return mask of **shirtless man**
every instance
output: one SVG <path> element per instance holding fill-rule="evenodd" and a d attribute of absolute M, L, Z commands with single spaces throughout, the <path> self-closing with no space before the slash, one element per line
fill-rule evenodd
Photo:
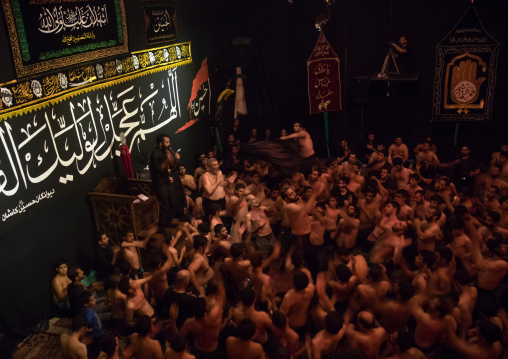
<path fill-rule="evenodd" d="M 325 219 L 324 226 L 325 224 L 324 243 L 329 244 L 331 238 L 331 234 L 337 230 L 337 226 L 339 215 L 340 209 L 337 208 L 338 202 L 336 197 L 333 196 L 328 199 L 328 203 L 324 205 L 324 209 L 323 218 Z"/>
<path fill-rule="evenodd" d="M 118 290 L 118 285 L 120 281 L 120 277 L 116 275 L 111 275 L 109 279 L 111 286 L 107 294 L 109 302 L 111 306 L 112 322 L 113 325 L 121 328 L 124 324 L 125 312 L 125 303 L 127 296 Z"/>
<path fill-rule="evenodd" d="M 375 312 L 382 320 L 383 326 L 388 333 L 393 333 L 399 330 L 406 328 L 407 323 L 411 315 L 409 311 L 409 303 L 415 294 L 415 289 L 411 284 L 406 281 L 399 283 L 397 297 L 393 299 L 382 302 L 375 301 Z"/>
<path fill-rule="evenodd" d="M 311 228 L 310 241 L 313 246 L 322 246 L 325 242 L 325 227 L 327 220 L 325 212 L 325 205 L 321 202 L 317 203 L 310 217 L 311 223 Z M 328 240 L 326 243 L 328 244 Z"/>
<path fill-rule="evenodd" d="M 311 301 L 314 295 L 315 289 L 314 285 L 309 283 L 309 280 L 306 274 L 298 270 L 294 275 L 294 288 L 287 292 L 283 299 L 280 309 L 287 317 L 289 326 L 297 332 L 301 340 L 303 339 L 306 331 L 307 317 L 307 313 Z"/>
<path fill-rule="evenodd" d="M 249 271 L 251 267 L 251 262 L 243 258 L 244 252 L 245 247 L 243 243 L 235 243 L 231 245 L 230 250 L 231 258 L 225 258 L 223 266 L 223 271 L 229 275 L 237 292 L 246 287 L 248 283 Z"/>
<path fill-rule="evenodd" d="M 197 359 L 204 358 L 214 358 L 219 359 L 224 357 L 218 342 L 220 332 L 222 328 L 223 307 L 226 300 L 225 290 L 221 280 L 219 280 L 219 293 L 216 304 L 212 308 L 207 308 L 207 304 L 205 298 L 197 298 L 195 305 L 195 317 L 187 319 L 183 325 L 180 332 L 185 338 L 189 338 L 189 334 L 193 334 L 195 338 L 190 352 L 195 355 Z"/>
<path fill-rule="evenodd" d="M 374 228 L 370 234 L 367 238 L 368 244 L 371 250 L 377 241 L 381 239 L 385 236 L 392 232 L 392 228 L 395 224 L 400 222 L 398 218 L 397 219 L 397 214 L 400 209 L 400 205 L 396 202 L 388 202 L 384 207 L 383 212 L 383 216 L 378 224 Z"/>
<path fill-rule="evenodd" d="M 265 188 L 261 182 L 261 177 L 259 173 L 258 172 L 254 172 L 253 174 L 252 172 L 252 183 L 251 183 L 247 186 L 246 187 L 246 192 L 257 196 L 260 196 L 264 189 Z"/>
<path fill-rule="evenodd" d="M 422 222 L 419 217 L 414 219 L 414 228 L 416 232 L 417 236 L 417 244 L 419 250 L 425 250 L 434 251 L 436 247 L 436 243 L 442 240 L 442 232 L 438 222 L 441 216 L 441 210 L 437 209 L 430 209 L 430 207 L 425 218 L 425 222 Z"/>
<path fill-rule="evenodd" d="M 501 234 L 503 237 L 508 238 L 508 230 L 502 228 L 497 224 L 501 221 L 501 216 L 498 212 L 494 211 L 489 211 L 485 217 L 484 226 L 481 226 L 478 230 L 479 234 L 481 235 L 482 241 L 486 241 L 488 237 L 497 232 Z"/>
<path fill-rule="evenodd" d="M 190 282 L 197 290 L 202 297 L 205 294 L 204 285 L 213 277 L 214 273 L 213 269 L 209 265 L 207 256 L 205 254 L 207 243 L 207 239 L 202 236 L 198 236 L 194 238 L 194 242 L 193 246 L 195 251 L 193 260 L 188 267 L 188 269 L 190 276 Z"/>
<path fill-rule="evenodd" d="M 390 222 L 393 223 L 390 228 L 379 237 L 371 250 L 369 258 L 372 263 L 381 263 L 392 260 L 394 263 L 398 263 L 402 256 L 402 252 L 403 248 L 406 244 L 406 240 L 404 234 L 407 228 L 407 222 L 398 220 L 398 217 L 396 222 Z M 398 207 L 394 205 L 395 216 L 399 211 Z"/>
<path fill-rule="evenodd" d="M 250 279 L 253 288 L 256 294 L 256 306 L 260 309 L 265 311 L 271 313 L 275 307 L 274 298 L 275 296 L 271 284 L 271 277 L 263 272 L 265 265 L 269 263 L 271 258 L 274 258 L 275 250 L 270 258 L 264 261 L 261 252 L 255 251 L 250 257 L 250 262 L 252 266 L 252 269 L 250 273 Z"/>
<path fill-rule="evenodd" d="M 492 293 L 496 290 L 508 271 L 508 265 L 503 254 L 499 243 L 494 239 L 487 239 L 486 246 L 488 251 L 484 257 L 477 253 L 475 255 L 475 261 L 480 271 L 479 271 L 477 279 L 477 286 L 485 293 L 491 292 Z"/>
<path fill-rule="evenodd" d="M 178 334 L 173 337 L 169 346 L 166 346 L 165 355 L 165 359 L 196 359 L 196 357 L 187 351 L 187 346 L 185 340 L 182 335 Z"/>
<path fill-rule="evenodd" d="M 356 348 L 362 352 L 367 359 L 374 359 L 378 358 L 382 346 L 388 338 L 388 334 L 384 328 L 376 325 L 376 320 L 373 314 L 368 311 L 360 311 L 357 317 L 358 326 L 356 327 L 351 323 L 346 326 L 345 333 L 353 348 Z"/>
<path fill-rule="evenodd" d="M 497 165 L 490 165 L 489 172 L 483 173 L 479 175 L 475 178 L 475 187 L 477 194 L 481 197 L 485 196 L 486 193 L 491 186 L 495 186 L 500 189 L 501 193 L 506 194 L 508 187 L 508 182 L 504 181 L 500 176 L 501 171 L 501 167 Z"/>
<path fill-rule="evenodd" d="M 300 165 L 301 172 L 304 174 L 308 173 L 312 170 L 312 166 L 316 159 L 315 153 L 313 147 L 313 143 L 311 138 L 308 132 L 304 130 L 299 122 L 295 122 L 293 126 L 294 133 L 289 135 L 280 137 L 281 140 L 294 139 L 299 146 L 300 155 L 303 159 Z"/>
<path fill-rule="evenodd" d="M 153 325 L 154 317 L 153 319 L 146 315 L 142 315 L 136 320 L 135 331 L 131 336 L 130 342 L 133 350 L 134 357 L 137 359 L 164 359 L 164 355 L 159 341 L 152 339 L 151 336 L 154 330 Z"/>
<path fill-rule="evenodd" d="M 416 193 L 419 191 L 423 191 L 423 190 L 418 184 L 419 180 L 420 182 L 420 177 L 416 174 L 414 173 L 409 176 L 409 182 L 404 189 L 408 192 L 408 197 L 409 203 L 412 207 L 415 205 L 416 201 L 415 196 L 416 198 Z"/>
<path fill-rule="evenodd" d="M 87 332 L 89 331 L 89 323 L 87 319 L 83 315 L 79 314 L 72 321 L 72 327 L 71 325 L 72 333 L 69 335 L 65 333 L 61 334 L 60 342 L 62 353 L 64 359 L 87 359 L 87 348 L 83 341 Z"/>
<path fill-rule="evenodd" d="M 503 334 L 501 330 L 497 325 L 486 319 L 480 321 L 476 327 L 476 338 L 472 338 L 467 341 L 455 335 L 455 333 L 450 327 L 448 334 L 451 339 L 452 348 L 453 347 L 469 359 L 486 359 L 499 358 L 502 352 L 501 338 Z"/>
<path fill-rule="evenodd" d="M 309 186 L 309 185 L 303 174 L 297 171 L 295 171 L 291 176 L 291 184 L 296 192 L 300 192 L 304 187 Z"/>
<path fill-rule="evenodd" d="M 440 164 L 440 162 L 435 152 L 436 151 L 432 151 L 432 145 L 429 141 L 425 141 L 422 146 L 420 151 L 417 154 L 417 161 L 420 162 L 424 162 L 431 166 L 436 167 Z"/>
<path fill-rule="evenodd" d="M 317 333 L 311 341 L 311 346 L 312 352 L 309 358 L 320 359 L 324 356 L 326 357 L 329 354 L 335 353 L 337 348 L 338 343 L 342 340 L 345 332 L 345 326 L 341 317 L 337 312 L 333 311 L 327 314 L 325 318 L 325 329 Z"/>
<path fill-rule="evenodd" d="M 393 159 L 393 167 L 391 171 L 391 176 L 392 180 L 394 180 L 397 186 L 397 188 L 402 189 L 406 187 L 409 183 L 409 177 L 414 172 L 403 166 L 403 161 L 401 157 L 397 157 Z"/>
<path fill-rule="evenodd" d="M 152 280 L 149 282 L 149 286 L 157 304 L 158 304 L 162 301 L 164 293 L 168 288 L 167 272 L 173 267 L 174 261 L 172 256 L 167 257 L 163 264 L 161 254 L 159 254 L 149 259 L 149 266 L 152 270 L 151 272 L 152 276 Z M 182 252 L 186 247 L 184 246 Z"/>
<path fill-rule="evenodd" d="M 249 212 L 247 213 L 246 218 L 247 231 L 254 235 L 254 240 L 255 248 L 261 252 L 266 259 L 272 251 L 275 244 L 275 236 L 274 236 L 266 213 L 267 209 L 266 207 L 260 205 L 255 195 L 249 194 L 246 198 Z"/>
<path fill-rule="evenodd" d="M 234 194 L 229 196 L 229 201 L 227 209 L 228 214 L 230 214 L 233 218 L 233 222 L 245 223 L 245 216 L 248 212 L 248 208 L 247 204 L 245 200 L 245 184 L 241 183 L 236 183 L 234 190 Z M 235 238 L 235 229 L 232 226 L 231 232 Z"/>
<path fill-rule="evenodd" d="M 500 219 L 498 226 L 504 229 L 508 229 L 508 197 L 501 197 L 499 200 L 500 205 L 500 209 L 499 210 L 501 214 L 501 221 Z"/>
<path fill-rule="evenodd" d="M 351 269 L 344 264 L 340 264 L 335 267 L 335 271 L 332 276 L 329 275 L 326 283 L 328 287 L 330 287 L 334 296 L 335 296 L 337 301 L 335 305 L 335 309 L 343 312 L 346 308 L 348 302 L 352 294 L 359 282 L 358 277 L 352 274 Z"/>
<path fill-rule="evenodd" d="M 452 262 L 453 258 L 453 253 L 451 249 L 447 247 L 439 247 L 436 251 L 436 255 L 435 268 L 427 284 L 427 294 L 429 298 L 447 294 L 451 291 L 451 286 L 452 280 L 455 270 L 454 266 Z"/>
<path fill-rule="evenodd" d="M 212 239 L 212 246 L 208 251 L 211 253 L 215 252 L 217 255 L 217 260 L 222 260 L 221 258 L 230 257 L 230 248 L 233 243 L 233 237 L 229 234 L 225 225 L 223 224 L 217 224 L 214 228 L 214 236 Z"/>
<path fill-rule="evenodd" d="M 414 212 L 413 208 L 408 205 L 406 201 L 407 201 L 408 194 L 406 190 L 402 189 L 397 189 L 395 192 L 395 200 L 400 206 L 400 210 L 397 215 L 397 216 L 401 221 L 405 221 L 412 220 L 414 217 Z"/>
<path fill-rule="evenodd" d="M 500 192 L 500 188 L 494 185 L 493 185 L 488 188 L 488 189 L 484 196 L 481 200 L 482 202 L 482 206 L 485 211 L 488 212 L 493 210 L 500 211 L 501 204 L 498 200 L 498 196 Z"/>
<path fill-rule="evenodd" d="M 350 323 L 352 317 L 361 309 L 365 309 L 374 310 L 375 308 L 376 302 L 384 302 L 387 293 L 391 286 L 386 274 L 384 267 L 376 263 L 372 263 L 368 271 L 366 282 L 358 285 L 355 290 L 348 304 L 348 307 L 344 316 L 345 323 Z"/>
<path fill-rule="evenodd" d="M 283 312 L 278 310 L 273 312 L 272 317 L 272 333 L 279 346 L 286 347 L 291 355 L 295 355 L 295 354 L 299 348 L 299 338 L 297 333 L 292 329 L 288 325 L 286 317 Z"/>
<path fill-rule="evenodd" d="M 256 331 L 252 339 L 254 341 L 261 344 L 265 344 L 268 340 L 267 330 L 271 329 L 272 321 L 266 312 L 255 310 L 254 305 L 256 295 L 255 291 L 250 287 L 246 287 L 239 293 L 240 302 L 237 307 L 233 311 L 233 320 L 238 326 L 243 319 L 247 318 L 253 321 L 255 325 Z"/>
<path fill-rule="evenodd" d="M 459 323 L 472 323 L 472 314 L 475 307 L 476 302 L 478 295 L 478 291 L 476 287 L 469 285 L 471 278 L 465 270 L 458 270 L 454 275 L 454 283 L 460 295 L 458 304 L 456 305 L 459 309 L 461 314 Z M 467 325 L 463 325 L 463 330 L 468 329 Z"/>
<path fill-rule="evenodd" d="M 143 277 L 143 273 L 141 269 L 140 260 L 137 248 L 146 248 L 146 246 L 151 237 L 151 234 L 155 233 L 156 229 L 154 225 L 154 227 L 152 227 L 150 235 L 146 235 L 143 241 L 134 241 L 134 232 L 130 229 L 125 231 L 122 237 L 123 239 L 121 246 L 121 252 L 125 261 L 129 263 L 131 267 L 131 273 L 138 276 L 138 279 Z"/>
<path fill-rule="evenodd" d="M 458 197 L 453 201 L 452 206 L 453 208 L 457 208 L 457 206 L 461 205 L 467 208 L 468 213 L 471 213 L 473 209 L 473 204 L 471 200 L 469 199 L 473 196 L 473 192 L 471 188 L 469 188 L 465 187 L 459 190 Z"/>
<path fill-rule="evenodd" d="M 415 347 L 414 339 L 413 335 L 404 331 L 397 332 L 396 345 L 393 352 L 391 354 L 387 359 L 428 359 L 420 350 Z"/>
<path fill-rule="evenodd" d="M 356 244 L 356 239 L 359 231 L 360 225 L 360 220 L 356 218 L 357 208 L 351 204 L 347 206 L 346 212 L 341 211 L 341 218 L 339 221 L 336 233 L 337 243 L 338 246 L 343 246 L 348 249 L 354 248 Z"/>
<path fill-rule="evenodd" d="M 501 172 L 500 176 L 504 181 L 508 181 L 508 150 L 502 150 L 499 154 L 497 158 L 496 164 L 500 165 L 501 167 Z M 502 145 L 506 148 L 508 148 L 508 146 L 504 145 Z M 494 153 L 493 155 L 493 161 L 494 159 Z M 495 164 L 493 163 L 491 162 L 491 164 Z"/>
<path fill-rule="evenodd" d="M 256 334 L 256 327 L 254 322 L 247 318 L 242 320 L 237 328 L 238 337 L 234 336 L 231 336 L 226 339 L 226 345 L 227 357 L 230 359 L 263 359 L 266 357 L 261 344 L 257 343 L 253 340 Z"/>
<path fill-rule="evenodd" d="M 468 274 L 472 277 L 476 277 L 478 270 L 474 264 L 472 256 L 473 248 L 472 249 L 473 244 L 470 238 L 464 233 L 465 225 L 464 220 L 457 218 L 452 221 L 451 226 L 452 231 L 454 238 L 451 244 L 451 248 L 456 259 L 460 260 L 464 268 Z"/>
<path fill-rule="evenodd" d="M 293 234 L 299 248 L 304 250 L 305 259 L 312 273 L 317 273 L 319 266 L 316 259 L 312 254 L 312 250 L 310 241 L 311 225 L 310 221 L 307 215 L 315 205 L 315 201 L 323 187 L 322 181 L 316 185 L 316 189 L 307 203 L 304 206 L 299 197 L 291 187 L 283 191 L 282 192 L 282 197 L 286 203 L 285 207 Z"/>
<path fill-rule="evenodd" d="M 425 194 L 423 190 L 418 190 L 420 191 L 415 192 L 414 200 L 413 204 L 410 203 L 414 209 L 414 213 L 415 217 L 420 219 L 421 221 L 425 220 L 426 217 L 429 212 L 430 206 L 430 202 L 426 201 L 424 196 Z"/>
<path fill-rule="evenodd" d="M 408 153 L 408 149 L 406 145 L 402 142 L 402 138 L 397 136 L 394 140 L 394 144 L 391 145 L 388 150 L 389 155 L 388 157 L 388 161 L 393 164 L 393 160 L 398 157 L 402 159 L 402 163 L 403 163 L 407 162 L 409 158 Z"/>
<path fill-rule="evenodd" d="M 226 179 L 220 170 L 218 161 L 214 158 L 208 159 L 208 171 L 203 174 L 203 186 L 204 190 L 203 195 L 203 207 L 205 211 L 205 220 L 208 220 L 210 213 L 210 205 L 214 203 L 218 204 L 222 211 L 226 209 L 225 191 L 224 187 L 234 182 L 236 176 L 234 175 Z"/>
<path fill-rule="evenodd" d="M 125 277 L 121 279 L 118 285 L 118 290 L 126 296 L 125 305 L 125 324 L 127 327 L 131 327 L 135 324 L 133 319 L 134 315 L 140 316 L 145 315 L 152 317 L 154 314 L 154 310 L 151 305 L 147 301 L 141 288 L 144 283 L 146 283 L 153 278 L 150 276 L 141 279 L 133 280 L 129 277 Z"/>
<path fill-rule="evenodd" d="M 443 300 L 441 296 L 428 301 L 428 309 L 427 313 L 421 306 L 428 300 L 425 296 L 417 296 L 412 300 L 410 307 L 412 314 L 417 323 L 415 333 L 415 343 L 420 350 L 425 354 L 433 353 L 437 348 L 437 346 L 443 337 L 445 338 L 449 330 L 455 332 L 456 328 L 456 323 L 452 316 L 449 313 L 450 309 Z"/>
<path fill-rule="evenodd" d="M 450 181 L 444 178 L 438 178 L 440 179 L 436 179 L 434 186 L 434 194 L 439 195 L 443 200 L 445 203 L 447 199 L 449 203 L 453 202 L 454 196 L 455 196 L 450 187 Z"/>
<path fill-rule="evenodd" d="M 380 209 L 382 205 L 383 201 L 381 197 L 377 195 L 377 190 L 368 187 L 364 198 L 359 199 L 358 204 L 360 225 L 358 242 L 365 241 L 368 235 L 369 235 L 378 219 L 382 216 Z"/>
<path fill-rule="evenodd" d="M 347 171 L 346 170 L 345 175 L 350 178 L 350 181 L 347 187 L 357 198 L 361 196 L 361 189 L 365 182 L 365 178 L 361 175 L 361 165 L 359 162 L 355 162 L 352 166 L 352 170 L 351 171 Z"/>
<path fill-rule="evenodd" d="M 368 158 L 368 160 L 367 167 L 371 168 L 373 164 L 377 162 L 378 156 L 380 151 L 384 151 L 386 152 L 386 156 L 388 155 L 384 144 L 380 143 L 376 143 L 374 149 Z"/>
<path fill-rule="evenodd" d="M 194 179 L 196 183 L 198 183 L 202 181 L 201 177 L 207 170 L 207 165 L 208 161 L 204 154 L 202 154 L 202 159 L 200 156 L 199 163 L 199 167 L 196 168 L 194 174 Z"/>
<path fill-rule="evenodd" d="M 186 169 L 184 165 L 180 165 L 178 168 L 178 172 L 183 186 L 185 195 L 190 197 L 197 189 L 197 185 L 195 180 L 193 176 L 186 174 Z"/>
<path fill-rule="evenodd" d="M 269 197 L 262 201 L 261 206 L 265 208 L 265 211 L 268 218 L 273 231 L 276 232 L 273 234 L 278 234 L 280 229 L 281 221 L 281 214 L 279 209 L 277 205 L 277 200 L 280 195 L 280 189 L 277 187 L 270 188 L 270 193 Z"/>
<path fill-rule="evenodd" d="M 65 311 L 70 309 L 70 305 L 68 299 L 67 291 L 67 287 L 72 281 L 68 278 L 67 273 L 68 268 L 67 264 L 65 260 L 60 258 L 55 261 L 54 267 L 56 271 L 56 275 L 52 280 L 52 284 L 53 300 L 56 307 L 61 310 Z"/>

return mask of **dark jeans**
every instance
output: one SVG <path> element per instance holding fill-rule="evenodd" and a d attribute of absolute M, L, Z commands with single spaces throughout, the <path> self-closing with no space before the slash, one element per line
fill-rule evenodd
<path fill-rule="evenodd" d="M 176 199 L 174 187 L 170 182 L 165 184 L 157 184 L 154 188 L 156 196 L 159 202 L 159 219 L 158 228 L 160 229 L 167 228 L 171 224 L 176 212 Z"/>

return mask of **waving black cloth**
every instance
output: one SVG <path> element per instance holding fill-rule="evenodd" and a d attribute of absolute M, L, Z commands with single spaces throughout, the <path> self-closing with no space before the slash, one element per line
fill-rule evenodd
<path fill-rule="evenodd" d="M 303 161 L 299 153 L 299 149 L 297 144 L 291 141 L 276 139 L 278 140 L 240 143 L 240 152 L 249 156 L 264 159 L 273 164 L 282 168 L 296 168 Z"/>

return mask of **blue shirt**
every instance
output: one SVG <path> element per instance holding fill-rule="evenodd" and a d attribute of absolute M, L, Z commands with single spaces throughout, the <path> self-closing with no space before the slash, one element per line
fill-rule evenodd
<path fill-rule="evenodd" d="M 94 338 L 98 338 L 102 336 L 104 332 L 101 320 L 94 309 L 85 307 L 83 310 L 83 314 L 88 320 L 92 329 L 92 333 Z"/>

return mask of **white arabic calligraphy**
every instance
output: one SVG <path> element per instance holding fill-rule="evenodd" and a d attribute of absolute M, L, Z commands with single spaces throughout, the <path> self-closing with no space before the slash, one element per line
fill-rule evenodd
<path fill-rule="evenodd" d="M 159 130 L 181 115 L 180 110 L 176 69 L 172 69 L 167 72 L 163 81 L 158 80 L 148 85 L 144 82 L 126 87 L 113 88 L 106 94 L 90 94 L 81 96 L 62 104 L 39 111 L 27 121 L 21 118 L 16 121 L 1 121 L 0 126 L 0 145 L 4 150 L 0 152 L 0 203 L 2 212 L 14 203 L 6 204 L 6 197 L 12 197 L 34 184 L 48 182 L 48 186 L 58 181 L 59 177 L 82 175 L 90 171 L 109 156 L 113 158 L 115 154 L 114 148 L 120 141 L 119 133 L 123 132 L 127 138 L 130 152 L 139 148 L 140 141 L 146 140 L 146 135 Z M 4 220 L 33 204 L 33 200 L 29 205 L 22 203 L 4 214 Z"/>
<path fill-rule="evenodd" d="M 55 191 L 54 189 L 53 189 L 49 191 L 45 191 L 36 196 L 36 198 L 31 201 L 27 203 L 26 203 L 21 200 L 20 200 L 18 205 L 15 208 L 11 209 L 7 209 L 7 211 L 3 214 L 2 215 L 2 221 L 4 221 L 10 217 L 17 214 L 26 212 L 26 209 L 31 206 L 38 203 L 42 200 L 48 198 L 46 199 L 52 198 Z"/>
<path fill-rule="evenodd" d="M 72 31 L 89 28 L 102 27 L 108 23 L 108 17 L 106 5 L 98 6 L 93 6 L 88 5 L 84 6 L 76 6 L 73 8 L 65 8 L 61 6 L 54 6 L 53 9 L 44 7 L 39 15 L 39 31 L 48 34 L 52 33 L 57 34 L 62 31 Z"/>

